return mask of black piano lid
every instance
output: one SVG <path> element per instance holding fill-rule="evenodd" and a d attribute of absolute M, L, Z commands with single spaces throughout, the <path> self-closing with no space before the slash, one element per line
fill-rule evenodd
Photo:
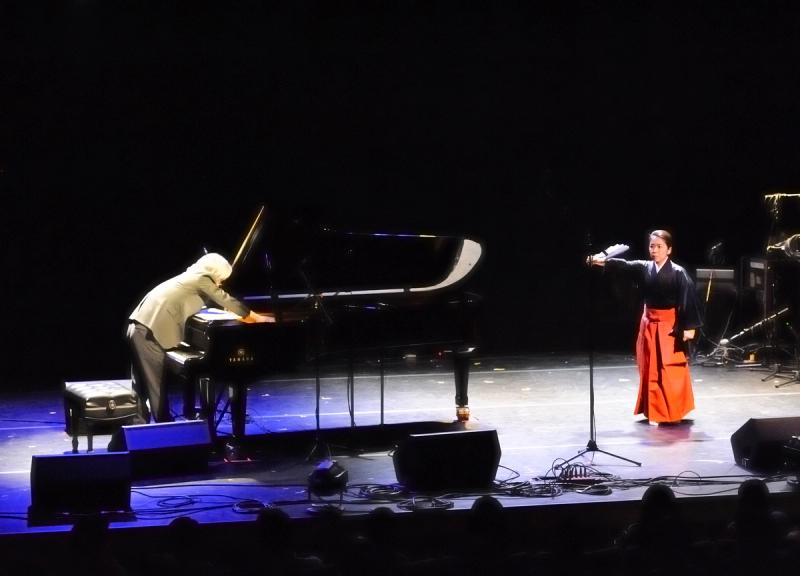
<path fill-rule="evenodd" d="M 480 242 L 466 237 L 405 234 L 341 232 L 330 228 L 270 227 L 268 220 L 255 231 L 226 284 L 226 289 L 248 302 L 269 300 L 276 296 L 282 299 L 304 298 L 311 294 L 330 296 L 434 292 L 455 287 L 468 279 L 481 260 L 484 250 Z"/>

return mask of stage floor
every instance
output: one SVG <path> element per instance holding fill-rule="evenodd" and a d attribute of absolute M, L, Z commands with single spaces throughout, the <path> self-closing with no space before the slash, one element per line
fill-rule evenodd
<path fill-rule="evenodd" d="M 733 498 L 741 481 L 752 474 L 734 463 L 730 436 L 750 418 L 800 416 L 800 384 L 769 376 L 765 369 L 691 366 L 697 407 L 681 425 L 653 426 L 632 413 L 637 391 L 637 372 L 631 355 L 596 355 L 593 374 L 597 452 L 591 451 L 572 461 L 613 476 L 610 494 L 596 495 L 567 490 L 555 497 L 498 495 L 506 507 L 533 507 L 639 501 L 649 479 L 674 477 L 673 488 L 680 498 Z M 250 522 L 249 506 L 269 503 L 285 508 L 293 518 L 311 515 L 306 489 L 308 475 L 325 454 L 315 443 L 315 381 L 311 374 L 299 373 L 258 382 L 249 389 L 247 434 L 252 441 L 249 462 L 226 462 L 214 456 L 207 474 L 133 481 L 132 517 L 111 524 L 113 528 L 163 526 L 179 515 L 190 515 L 203 523 Z M 526 481 L 553 474 L 552 466 L 575 456 L 590 442 L 590 371 L 586 354 L 479 358 L 471 369 L 470 390 L 471 419 L 465 429 L 496 430 L 502 454 L 496 480 Z M 385 502 L 367 497 L 396 482 L 390 440 L 380 436 L 380 394 L 377 368 L 360 365 L 356 371 L 353 414 L 356 427 L 350 430 L 347 447 L 339 445 L 340 431 L 351 427 L 344 373 L 333 367 L 321 381 L 320 428 L 333 458 L 348 471 L 350 488 L 345 497 L 345 514 L 363 514 Z M 70 453 L 72 440 L 64 431 L 62 390 L 4 391 L 0 419 L 0 534 L 68 530 L 64 524 L 30 525 L 26 513 L 30 500 L 31 455 Z M 385 383 L 385 429 L 403 433 L 446 429 L 455 418 L 453 376 L 447 361 L 390 366 Z M 771 493 L 788 493 L 793 490 L 785 475 L 768 479 Z M 455 510 L 469 508 L 477 495 L 447 495 Z M 104 452 L 111 436 L 95 436 L 96 452 Z M 172 410 L 180 410 L 180 390 L 173 390 Z M 402 497 L 387 503 L 399 511 Z M 80 451 L 86 450 L 86 437 L 80 437 Z M 224 419 L 219 430 L 229 429 L 229 421 Z"/>

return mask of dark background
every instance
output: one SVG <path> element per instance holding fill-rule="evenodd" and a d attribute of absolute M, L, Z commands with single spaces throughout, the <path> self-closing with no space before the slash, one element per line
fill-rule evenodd
<path fill-rule="evenodd" d="M 675 233 L 675 259 L 691 270 L 706 263 L 708 247 L 722 240 L 728 265 L 738 267 L 741 257 L 762 256 L 772 222 L 763 195 L 799 186 L 798 120 L 800 14 L 795 2 L 538 2 L 420 1 L 153 2 L 72 0 L 57 3 L 0 1 L 0 190 L 2 194 L 3 386 L 56 386 L 63 380 L 119 377 L 126 373 L 125 317 L 148 287 L 188 266 L 205 246 L 230 254 L 238 245 L 258 205 L 266 202 L 274 218 L 301 218 L 343 229 L 471 235 L 485 242 L 486 258 L 472 288 L 484 295 L 485 353 L 525 353 L 586 349 L 588 316 L 598 323 L 594 345 L 602 349 L 631 350 L 637 313 L 636 289 L 600 274 L 590 275 L 580 263 L 587 252 L 619 241 L 632 244 L 631 257 L 644 257 L 647 230 L 664 227 Z"/>

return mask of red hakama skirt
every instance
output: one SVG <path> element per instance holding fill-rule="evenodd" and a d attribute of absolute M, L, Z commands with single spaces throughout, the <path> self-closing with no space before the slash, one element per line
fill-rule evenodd
<path fill-rule="evenodd" d="M 652 422 L 678 422 L 690 411 L 694 409 L 694 399 L 686 355 L 681 348 L 681 341 L 670 334 L 675 326 L 675 309 L 645 309 L 641 319 L 636 348 L 636 355 L 640 376 L 640 385 L 634 414 L 642 414 Z"/>

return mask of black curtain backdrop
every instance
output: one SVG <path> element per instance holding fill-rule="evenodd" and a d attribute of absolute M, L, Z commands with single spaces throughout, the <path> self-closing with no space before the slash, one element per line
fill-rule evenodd
<path fill-rule="evenodd" d="M 722 240 L 730 267 L 763 254 L 770 223 L 765 193 L 800 189 L 798 135 L 800 7 L 791 1 L 750 3 L 387 1 L 196 2 L 79 0 L 58 2 L 0 1 L 0 189 L 3 206 L 3 330 L 1 387 L 57 386 L 61 381 L 121 377 L 128 371 L 124 326 L 129 311 L 151 285 L 185 268 L 205 247 L 230 253 L 238 244 L 258 205 L 265 202 L 276 215 L 300 215 L 345 230 L 458 234 L 483 239 L 488 253 L 473 288 L 484 295 L 485 353 L 526 353 L 584 349 L 590 318 L 595 324 L 601 349 L 632 350 L 638 305 L 636 288 L 600 275 L 594 310 L 587 310 L 587 270 L 580 264 L 588 249 L 619 242 L 632 244 L 631 257 L 644 257 L 647 230 L 664 227 L 675 233 L 675 259 L 692 269 L 706 264 L 708 247 Z"/>

